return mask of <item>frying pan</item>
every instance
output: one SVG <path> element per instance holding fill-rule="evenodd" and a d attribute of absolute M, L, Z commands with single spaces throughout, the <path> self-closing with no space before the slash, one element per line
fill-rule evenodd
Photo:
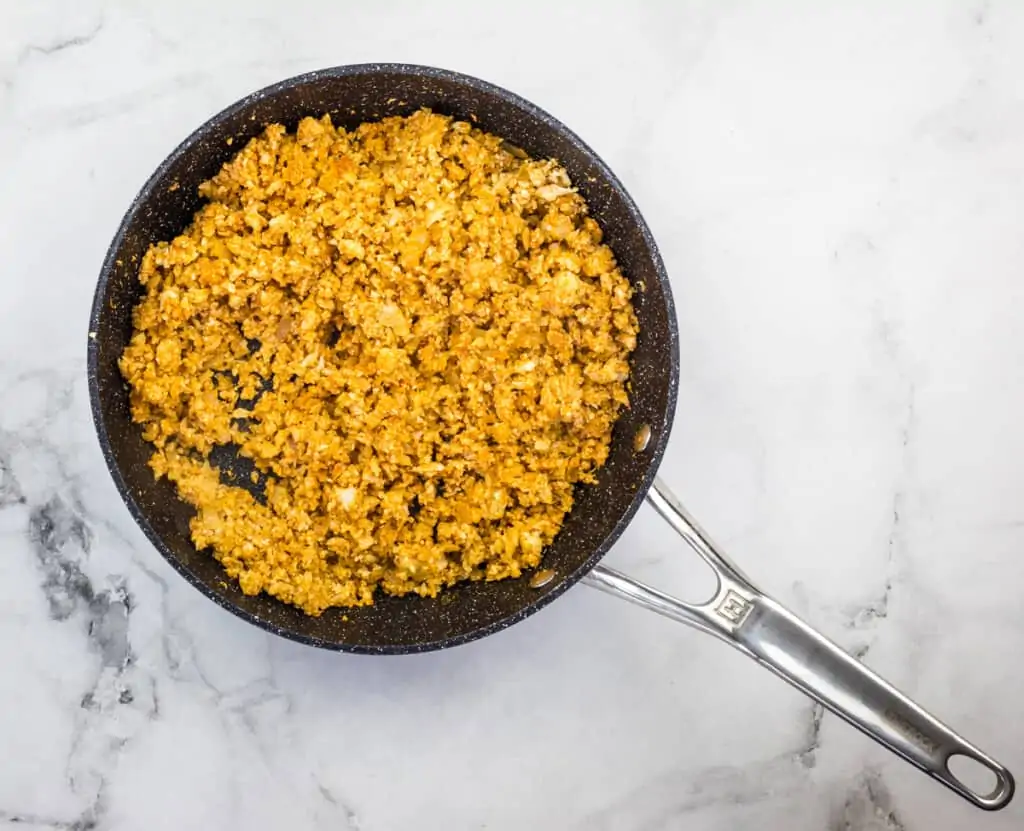
<path fill-rule="evenodd" d="M 692 519 L 656 475 L 668 438 L 676 404 L 679 364 L 677 325 L 669 282 L 655 242 L 632 199 L 601 159 L 564 125 L 519 96 L 477 79 L 440 69 L 396 64 L 370 64 L 335 68 L 302 75 L 260 90 L 219 113 L 189 136 L 157 169 L 128 209 L 103 263 L 91 313 L 88 347 L 88 378 L 94 423 L 109 470 L 133 517 L 163 556 L 195 587 L 240 618 L 279 635 L 322 648 L 373 654 L 414 653 L 449 647 L 494 633 L 529 616 L 580 581 L 701 630 L 728 643 L 977 806 L 989 810 L 1003 808 L 1012 798 L 1015 783 L 1009 772 L 755 587 Z M 577 488 L 573 510 L 544 557 L 544 570 L 512 581 L 464 583 L 433 599 L 380 597 L 372 607 L 328 611 L 316 619 L 267 596 L 246 597 L 208 552 L 197 551 L 188 535 L 193 509 L 178 498 L 168 479 L 156 480 L 147 466 L 150 450 L 130 417 L 128 391 L 116 364 L 132 333 L 131 313 L 143 290 L 136 277 L 140 259 L 151 244 L 181 234 L 201 204 L 196 188 L 269 123 L 280 122 L 294 128 L 301 116 L 330 114 L 335 124 L 347 127 L 388 116 L 407 114 L 422 106 L 471 122 L 535 156 L 559 159 L 579 189 L 633 287 L 640 332 L 632 358 L 631 405 L 615 426 L 609 458 L 594 485 Z M 717 575 L 717 588 L 711 600 L 700 604 L 685 603 L 598 563 L 646 499 Z M 964 756 L 991 772 L 996 783 L 990 793 L 981 793 L 950 772 L 949 759 Z M 252 462 L 223 449 L 222 470 L 237 470 L 239 485 L 247 484 Z"/>

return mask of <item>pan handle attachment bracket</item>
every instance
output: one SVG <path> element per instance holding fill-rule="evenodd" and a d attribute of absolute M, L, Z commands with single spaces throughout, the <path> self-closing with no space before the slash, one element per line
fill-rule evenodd
<path fill-rule="evenodd" d="M 1014 779 L 1007 769 L 960 736 L 836 645 L 754 586 L 742 571 L 715 545 L 659 478 L 646 497 L 654 509 L 713 570 L 719 583 L 711 600 L 701 604 L 687 603 L 604 566 L 597 566 L 582 582 L 700 630 L 730 644 L 843 719 L 979 808 L 993 811 L 1006 806 L 1014 795 Z M 965 757 L 988 771 L 995 784 L 984 794 L 966 784 L 949 769 L 950 758 Z"/>

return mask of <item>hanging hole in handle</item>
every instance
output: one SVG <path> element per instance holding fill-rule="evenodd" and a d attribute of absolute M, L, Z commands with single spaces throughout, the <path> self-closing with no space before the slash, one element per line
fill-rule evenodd
<path fill-rule="evenodd" d="M 954 753 L 946 760 L 946 770 L 964 786 L 976 795 L 986 798 L 995 796 L 999 791 L 1002 784 L 998 775 L 989 767 L 985 763 L 963 754 Z"/>

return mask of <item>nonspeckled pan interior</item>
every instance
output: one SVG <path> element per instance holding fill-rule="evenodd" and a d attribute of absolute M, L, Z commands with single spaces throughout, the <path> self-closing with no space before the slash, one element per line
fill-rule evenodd
<path fill-rule="evenodd" d="M 117 487 L 136 520 L 159 551 L 185 578 L 222 606 L 250 622 L 281 635 L 320 647 L 367 653 L 402 653 L 424 651 L 462 643 L 509 626 L 551 601 L 594 566 L 632 518 L 651 483 L 667 441 L 676 399 L 679 357 L 675 316 L 668 281 L 654 241 L 634 203 L 605 164 L 566 127 L 528 102 L 486 82 L 443 70 L 406 65 L 372 64 L 327 69 L 287 80 L 250 95 L 217 115 L 189 136 L 155 172 L 131 205 L 111 245 L 98 282 L 90 324 L 88 368 L 92 408 L 100 443 Z M 577 487 L 575 505 L 558 537 L 545 553 L 544 566 L 557 576 L 541 588 L 530 588 L 530 574 L 516 580 L 459 585 L 435 599 L 381 597 L 373 607 L 328 611 L 316 619 L 267 596 L 246 597 L 208 552 L 198 552 L 190 541 L 188 523 L 194 511 L 178 498 L 170 482 L 156 480 L 147 465 L 150 449 L 129 417 L 128 391 L 116 364 L 131 334 L 131 312 L 142 292 L 136 277 L 140 258 L 153 242 L 172 239 L 185 228 L 201 203 L 196 188 L 269 123 L 280 122 L 293 129 L 301 117 L 329 113 L 336 124 L 349 127 L 391 115 L 405 115 L 421 107 L 468 120 L 524 149 L 532 156 L 557 158 L 566 168 L 602 228 L 626 276 L 637 289 L 634 300 L 641 328 L 632 361 L 631 406 L 616 425 L 609 461 L 599 473 L 598 485 Z M 634 435 L 646 424 L 652 433 L 644 451 L 634 450 Z"/>

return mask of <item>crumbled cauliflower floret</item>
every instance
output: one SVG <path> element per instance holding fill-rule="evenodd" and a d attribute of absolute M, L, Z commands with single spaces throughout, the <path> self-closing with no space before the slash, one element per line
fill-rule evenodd
<path fill-rule="evenodd" d="M 268 593 L 315 616 L 327 607 L 371 604 L 375 593 L 433 595 L 458 581 L 508 579 L 538 565 L 570 509 L 574 483 L 589 483 L 607 456 L 613 423 L 627 401 L 628 358 L 638 335 L 630 288 L 566 173 L 556 162 L 535 160 L 472 126 L 424 110 L 345 131 L 325 117 L 302 119 L 295 134 L 272 124 L 199 189 L 208 201 L 182 236 L 150 247 L 139 270 L 146 294 L 134 312 L 134 333 L 119 365 L 132 390 L 132 415 L 153 447 L 152 469 L 175 482 L 180 496 L 198 509 L 190 529 L 197 548 L 208 548 L 247 594 Z M 265 483 L 265 500 L 222 482 L 208 455 L 225 443 L 237 445 Z"/>

